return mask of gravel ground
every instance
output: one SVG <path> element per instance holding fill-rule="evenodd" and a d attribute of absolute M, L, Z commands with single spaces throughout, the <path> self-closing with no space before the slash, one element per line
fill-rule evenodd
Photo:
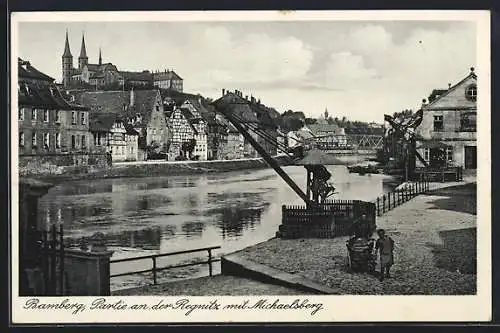
<path fill-rule="evenodd" d="M 182 295 L 197 296 L 217 296 L 269 295 L 294 295 L 305 294 L 299 291 L 275 285 L 261 283 L 256 281 L 238 277 L 217 275 L 213 277 L 206 277 L 194 279 L 190 279 L 179 281 L 131 289 L 120 290 L 112 292 L 112 296 L 119 296 L 123 295 L 132 296 L 155 296 L 159 295 L 166 296 L 178 296 Z"/>
<path fill-rule="evenodd" d="M 449 187 L 432 191 L 429 195 L 421 195 L 377 218 L 377 227 L 385 229 L 395 242 L 395 264 L 391 271 L 392 277 L 381 282 L 374 276 L 366 274 L 354 274 L 347 271 L 346 237 L 331 239 L 311 239 L 289 240 L 274 239 L 243 250 L 237 253 L 247 259 L 291 273 L 299 274 L 309 279 L 339 290 L 339 294 L 392 295 L 468 295 L 476 293 L 476 248 L 475 183 L 456 187 Z"/>

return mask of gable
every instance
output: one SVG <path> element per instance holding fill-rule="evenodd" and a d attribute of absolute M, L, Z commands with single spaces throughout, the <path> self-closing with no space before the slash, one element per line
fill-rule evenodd
<path fill-rule="evenodd" d="M 477 85 L 477 79 L 475 75 L 470 75 L 453 87 L 448 90 L 431 103 L 423 107 L 423 110 L 435 110 L 458 109 L 476 109 L 477 102 L 468 99 L 466 95 L 466 89 L 472 85 Z"/>

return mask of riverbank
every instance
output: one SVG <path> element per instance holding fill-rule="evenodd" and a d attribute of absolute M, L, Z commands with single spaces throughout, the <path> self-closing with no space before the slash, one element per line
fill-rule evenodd
<path fill-rule="evenodd" d="M 366 274 L 353 274 L 347 270 L 346 236 L 332 239 L 307 239 L 291 240 L 273 239 L 247 248 L 236 253 L 239 257 L 289 273 L 294 274 L 336 290 L 340 294 L 377 295 L 381 294 L 390 295 L 471 295 L 476 293 L 476 183 L 470 183 L 449 187 L 437 186 L 425 195 L 421 195 L 387 213 L 377 219 L 377 227 L 384 228 L 395 241 L 395 264 L 392 270 L 392 278 L 381 282 L 374 276 Z"/>
<path fill-rule="evenodd" d="M 269 165 L 261 158 L 252 158 L 248 159 L 227 160 L 205 161 L 154 161 L 132 162 L 115 162 L 111 168 L 87 168 L 83 167 L 73 168 L 69 168 L 62 173 L 56 174 L 50 174 L 30 175 L 29 178 L 56 184 L 67 181 L 119 178 L 127 178 L 167 176 L 176 176 L 226 172 L 250 170 L 255 170 L 269 168 Z M 286 156 L 278 156 L 274 159 L 282 166 L 291 165 L 292 161 Z"/>

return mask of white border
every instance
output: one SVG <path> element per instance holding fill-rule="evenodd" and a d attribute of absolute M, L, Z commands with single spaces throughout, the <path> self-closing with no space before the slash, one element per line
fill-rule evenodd
<path fill-rule="evenodd" d="M 186 317 L 182 311 L 85 311 L 76 316 L 64 310 L 28 311 L 22 308 L 26 299 L 16 297 L 18 276 L 17 264 L 18 230 L 17 216 L 18 208 L 17 140 L 11 140 L 11 171 L 12 198 L 11 207 L 13 216 L 12 231 L 12 318 L 13 323 L 109 323 L 160 322 L 164 323 L 187 322 L 325 322 L 333 321 L 356 322 L 387 321 L 491 321 L 491 243 L 490 144 L 490 15 L 488 11 L 426 11 L 419 11 L 280 11 L 162 12 L 51 12 L 13 13 L 11 17 L 11 83 L 17 82 L 17 60 L 18 26 L 19 22 L 92 21 L 263 21 L 315 20 L 370 21 L 399 20 L 471 21 L 477 23 L 477 68 L 479 91 L 477 144 L 478 148 L 478 189 L 477 241 L 478 247 L 477 296 L 310 296 L 310 302 L 323 302 L 325 309 L 311 316 L 309 311 L 196 311 Z M 125 297 L 130 302 L 153 304 L 161 299 L 174 302 L 182 297 Z M 11 107 L 11 138 L 17 138 L 18 132 L 16 107 Z M 262 297 L 217 297 L 220 303 L 234 303 L 248 299 L 257 300 Z M 11 84 L 11 106 L 17 106 L 17 85 Z M 201 302 L 214 299 L 214 297 L 190 297 L 191 302 Z M 95 298 L 83 297 L 71 297 L 72 302 L 80 301 L 86 303 Z M 292 301 L 298 297 L 280 297 L 280 301 Z M 108 297 L 109 301 L 123 299 L 119 297 Z M 360 303 L 364 310 L 359 312 Z"/>

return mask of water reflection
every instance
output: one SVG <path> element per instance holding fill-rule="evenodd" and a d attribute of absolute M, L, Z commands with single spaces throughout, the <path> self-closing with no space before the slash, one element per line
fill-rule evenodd
<path fill-rule="evenodd" d="M 104 233 L 109 245 L 120 248 L 130 248 L 151 250 L 157 252 L 175 251 L 221 244 L 223 252 L 229 252 L 273 237 L 281 220 L 281 204 L 302 204 L 300 198 L 271 170 L 254 170 L 234 173 L 187 176 L 115 179 L 69 182 L 54 187 L 40 201 L 39 224 L 44 225 L 55 223 L 64 224 L 66 236 L 71 239 L 88 236 L 97 231 Z M 333 173 L 333 181 L 339 193 L 336 198 L 348 199 L 371 200 L 377 196 L 392 189 L 391 179 L 381 175 L 362 176 L 348 173 L 347 168 L 340 166 L 327 167 Z M 305 173 L 303 167 L 286 167 L 287 172 L 303 189 L 305 185 Z"/>

